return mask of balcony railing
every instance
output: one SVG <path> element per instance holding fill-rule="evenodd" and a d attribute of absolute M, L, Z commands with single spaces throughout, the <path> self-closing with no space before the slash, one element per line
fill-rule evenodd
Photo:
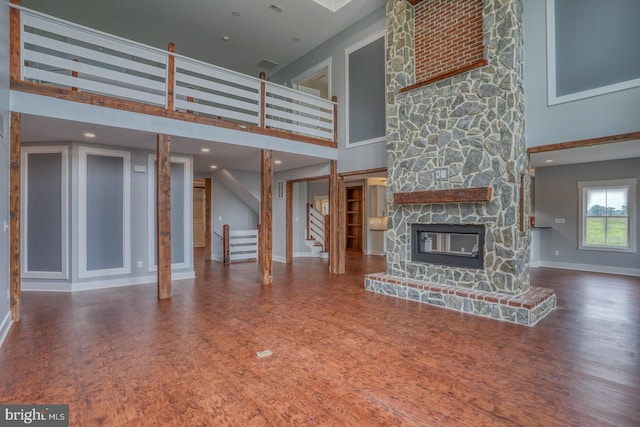
<path fill-rule="evenodd" d="M 44 85 L 74 92 L 79 92 L 139 103 L 169 111 L 222 120 L 286 133 L 336 143 L 337 99 L 327 100 L 299 91 L 183 56 L 175 53 L 172 46 L 166 51 L 128 40 L 11 4 L 12 9 L 12 52 L 20 52 L 12 55 L 12 79 Z"/>

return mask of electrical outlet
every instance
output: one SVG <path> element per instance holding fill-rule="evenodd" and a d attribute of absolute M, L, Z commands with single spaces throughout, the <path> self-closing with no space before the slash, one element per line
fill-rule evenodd
<path fill-rule="evenodd" d="M 448 171 L 447 168 L 438 168 L 436 169 L 435 170 L 435 180 L 446 180 L 448 175 Z"/>
<path fill-rule="evenodd" d="M 555 256 L 559 256 L 559 250 L 556 249 L 555 252 Z"/>
<path fill-rule="evenodd" d="M 554 222 L 558 224 L 564 224 L 565 222 L 565 218 L 555 218 Z"/>
<path fill-rule="evenodd" d="M 143 262 L 142 261 L 138 261 L 137 263 L 137 267 L 140 268 L 144 267 L 143 266 Z"/>

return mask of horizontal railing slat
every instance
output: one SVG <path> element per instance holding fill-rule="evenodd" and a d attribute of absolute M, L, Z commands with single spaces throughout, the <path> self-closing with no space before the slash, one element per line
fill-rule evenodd
<path fill-rule="evenodd" d="M 321 138 L 326 138 L 331 139 L 334 132 L 322 131 L 315 129 L 284 122 L 279 121 L 267 118 L 265 121 L 265 124 L 270 127 L 278 129 L 286 130 L 306 135 L 315 136 Z"/>
<path fill-rule="evenodd" d="M 210 64 L 206 64 L 193 60 L 188 60 L 182 57 L 176 56 L 176 70 L 183 69 L 216 79 L 221 80 L 241 86 L 258 90 L 260 86 L 260 81 L 249 76 L 242 76 L 241 74 Z"/>
<path fill-rule="evenodd" d="M 246 89 L 220 83 L 194 76 L 192 76 L 178 72 L 176 75 L 176 83 L 178 83 L 200 87 L 221 92 L 225 92 L 251 100 L 259 101 L 259 94 Z"/>
<path fill-rule="evenodd" d="M 206 114 L 217 117 L 222 117 L 242 121 L 253 124 L 259 124 L 259 117 L 243 113 L 210 106 L 187 101 L 186 100 L 176 99 L 175 104 L 176 109 L 192 110 L 192 111 Z"/>
<path fill-rule="evenodd" d="M 256 244 L 258 240 L 257 241 L 257 237 L 249 237 L 245 238 L 235 237 L 231 236 L 230 241 L 230 245 L 234 246 L 235 245 L 239 245 Z"/>
<path fill-rule="evenodd" d="M 97 62 L 108 64 L 116 64 L 121 67 L 162 78 L 166 77 L 166 68 L 156 67 L 117 56 L 89 49 L 79 46 L 56 40 L 31 33 L 25 33 L 23 37 L 25 43 L 26 43 L 60 52 L 68 56 L 82 58 L 87 58 Z"/>
<path fill-rule="evenodd" d="M 295 122 L 299 124 L 302 123 L 315 127 L 320 128 L 320 130 L 332 131 L 332 127 L 330 123 L 313 118 L 300 115 L 293 113 L 286 112 L 279 110 L 267 107 L 266 112 L 267 116 L 271 116 L 273 118 L 279 118 L 281 119 Z"/>
<path fill-rule="evenodd" d="M 29 67 L 25 67 L 25 79 L 32 79 L 69 87 L 76 87 L 84 91 L 98 94 L 102 94 L 113 97 L 119 97 L 123 99 L 133 99 L 144 103 L 156 105 L 164 105 L 164 96 L 151 94 L 152 93 L 138 91 L 133 89 L 116 86 L 110 84 L 86 80 L 79 77 L 73 77 L 66 75 L 48 72 Z"/>
<path fill-rule="evenodd" d="M 80 73 L 85 73 L 102 79 L 111 80 L 115 82 L 123 82 L 127 84 L 135 85 L 140 87 L 163 92 L 166 88 L 164 82 L 160 82 L 124 73 L 74 61 L 33 51 L 27 50 L 23 53 L 26 60 L 41 64 L 58 67 L 69 71 L 74 70 Z"/>
<path fill-rule="evenodd" d="M 108 49 L 124 52 L 128 54 L 163 64 L 167 62 L 167 55 L 150 49 L 146 49 L 104 34 L 100 34 L 80 28 L 74 24 L 63 22 L 57 19 L 48 19 L 25 12 L 21 16 L 25 26 L 32 27 L 47 31 L 56 34 L 63 35 L 67 37 L 89 43 Z"/>
<path fill-rule="evenodd" d="M 251 253 L 249 254 L 244 254 L 230 255 L 231 261 L 244 260 L 257 259 L 257 253 Z"/>
<path fill-rule="evenodd" d="M 303 105 L 293 103 L 277 98 L 270 97 L 266 98 L 266 107 L 273 106 L 278 106 L 283 108 L 288 109 L 294 110 L 298 112 L 307 114 L 331 121 L 333 118 L 333 111 L 329 112 L 325 111 L 315 108 L 307 107 Z"/>
<path fill-rule="evenodd" d="M 272 94 L 291 99 L 299 102 L 301 101 L 324 109 L 333 110 L 333 102 L 322 98 L 282 86 L 278 86 L 272 83 L 267 83 L 266 90 L 267 95 Z"/>
<path fill-rule="evenodd" d="M 177 86 L 175 92 L 177 96 L 191 97 L 198 100 L 203 100 L 233 107 L 258 113 L 259 111 L 259 105 L 256 103 L 247 102 L 221 95 L 213 94 L 185 87 Z"/>

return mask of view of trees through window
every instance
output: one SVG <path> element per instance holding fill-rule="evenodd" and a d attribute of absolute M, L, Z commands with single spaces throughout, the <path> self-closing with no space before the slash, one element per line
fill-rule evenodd
<path fill-rule="evenodd" d="M 590 245 L 603 246 L 626 247 L 629 245 L 629 228 L 628 203 L 627 199 L 628 191 L 628 187 L 613 187 L 609 188 L 585 188 L 586 204 L 586 211 L 585 244 Z"/>

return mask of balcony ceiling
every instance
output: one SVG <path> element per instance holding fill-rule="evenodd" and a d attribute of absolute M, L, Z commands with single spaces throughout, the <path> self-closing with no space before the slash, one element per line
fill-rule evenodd
<path fill-rule="evenodd" d="M 254 76 L 263 71 L 270 75 L 295 60 L 341 31 L 384 5 L 384 0 L 352 0 L 334 13 L 313 0 L 123 0 L 22 0 L 23 6 L 83 25 L 165 50 L 170 42 L 175 43 L 177 53 Z M 260 68 L 257 64 L 264 60 L 278 64 L 271 69 Z"/>

